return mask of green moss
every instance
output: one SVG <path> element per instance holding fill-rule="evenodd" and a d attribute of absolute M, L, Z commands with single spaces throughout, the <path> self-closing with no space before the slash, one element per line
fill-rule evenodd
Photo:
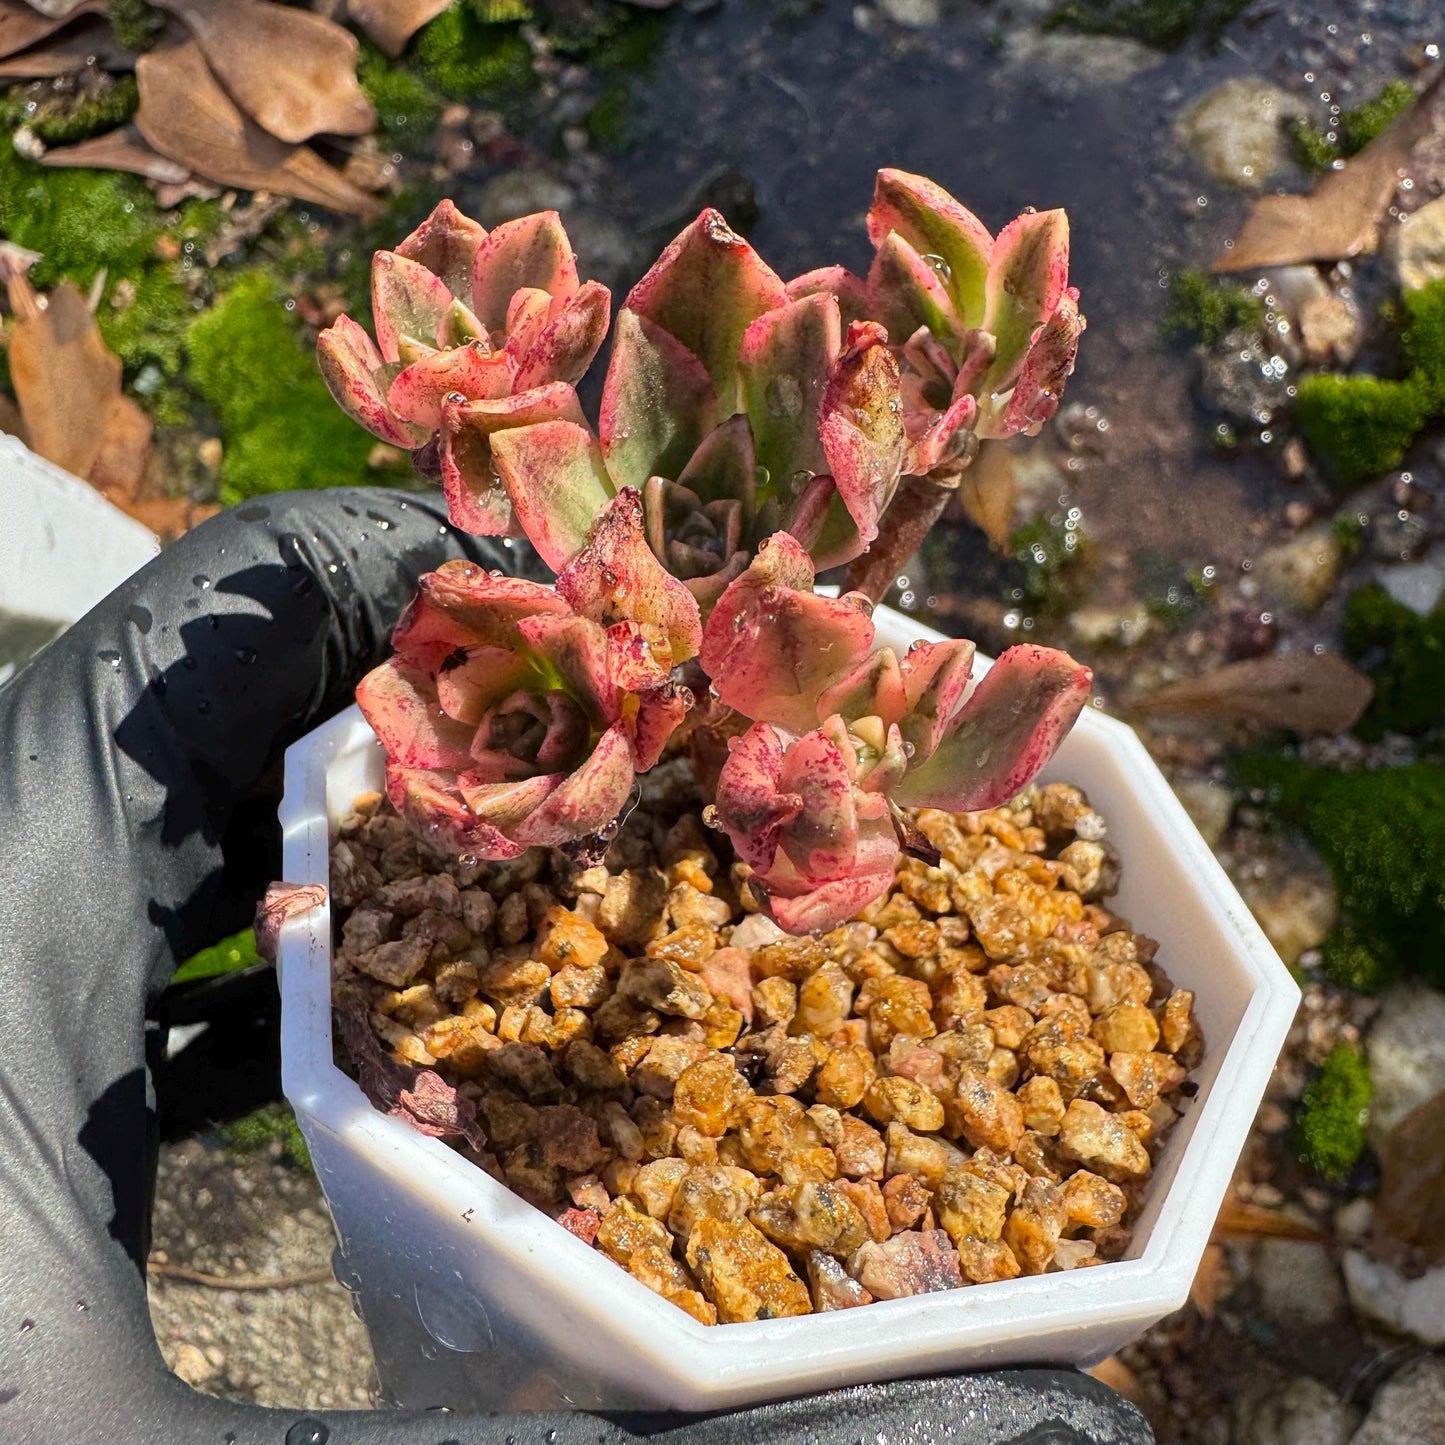
<path fill-rule="evenodd" d="M 1300 166 L 1311 173 L 1322 173 L 1331 169 L 1335 161 L 1341 158 L 1338 141 L 1333 139 L 1313 123 L 1301 117 L 1295 117 L 1288 123 L 1288 131 L 1294 156 Z"/>
<path fill-rule="evenodd" d="M 1401 294 L 1402 317 L 1401 342 L 1413 378 L 1421 390 L 1423 403 L 1434 413 L 1445 409 L 1445 279 Z"/>
<path fill-rule="evenodd" d="M 138 52 L 149 49 L 157 37 L 164 22 L 164 14 L 145 0 L 109 0 L 106 11 L 117 40 L 126 48 Z"/>
<path fill-rule="evenodd" d="M 629 121 L 632 111 L 631 87 L 626 80 L 618 78 L 609 82 L 587 113 L 585 124 L 590 139 L 600 148 L 616 150 L 623 147 L 628 139 Z"/>
<path fill-rule="evenodd" d="M 221 476 L 221 498 L 229 503 L 261 493 L 285 489 L 350 485 L 369 480 L 367 459 L 373 440 L 336 406 L 318 372 L 311 348 L 303 344 L 298 328 L 286 310 L 274 280 L 261 272 L 245 274 L 211 311 L 195 319 L 187 338 L 191 380 L 220 423 L 225 448 Z"/>
<path fill-rule="evenodd" d="M 1432 410 L 1425 390 L 1411 379 L 1399 381 L 1361 375 L 1316 374 L 1300 380 L 1296 405 L 1296 425 L 1307 443 L 1324 464 L 1342 490 L 1358 485 L 1397 467 Z"/>
<path fill-rule="evenodd" d="M 1227 25 L 1243 10 L 1250 0 L 1065 0 L 1050 12 L 1043 22 L 1045 30 L 1062 28 L 1088 34 L 1127 37 L 1162 50 L 1175 50 L 1196 34 L 1211 42 L 1218 40 Z"/>
<path fill-rule="evenodd" d="M 487 24 L 498 24 L 528 22 L 534 18 L 533 7 L 525 0 L 468 0 L 470 7 L 480 21 Z"/>
<path fill-rule="evenodd" d="M 0 123 L 8 133 L 24 124 L 48 146 L 66 146 L 128 122 L 138 106 L 138 89 L 133 75 L 112 79 L 102 75 L 91 85 L 71 91 L 60 91 L 44 83 L 15 86 L 0 94 Z"/>
<path fill-rule="evenodd" d="M 1021 601 L 1028 610 L 1039 612 L 1058 612 L 1064 610 L 1076 599 L 1088 545 L 1079 525 L 1078 512 L 1071 509 L 1067 515 L 1060 513 L 1041 514 L 1015 531 L 1009 545 L 1015 561 L 1022 570 Z"/>
<path fill-rule="evenodd" d="M 1339 119 L 1340 149 L 1346 157 L 1353 156 L 1369 144 L 1407 109 L 1411 106 L 1416 98 L 1414 88 L 1405 80 L 1397 79 L 1388 83 L 1376 96 L 1356 107 L 1343 111 Z"/>
<path fill-rule="evenodd" d="M 1340 975 L 1379 983 L 1411 971 L 1445 985 L 1445 767 L 1425 762 L 1398 768 L 1340 773 L 1312 769 L 1297 760 L 1278 756 L 1256 755 L 1239 760 L 1238 771 L 1242 784 L 1265 790 L 1266 805 L 1279 820 L 1304 830 L 1331 868 L 1342 914 L 1342 931 L 1326 951 Z"/>
<path fill-rule="evenodd" d="M 1401 971 L 1381 950 L 1351 928 L 1337 926 L 1326 938 L 1321 946 L 1322 963 L 1326 976 L 1336 984 L 1362 993 L 1373 994 L 1386 987 Z"/>
<path fill-rule="evenodd" d="M 185 335 L 194 313 L 191 299 L 172 266 L 158 266 L 143 273 L 135 283 L 125 279 L 109 288 L 109 298 L 97 309 L 97 323 L 104 339 L 131 373 L 150 363 L 158 366 L 166 376 L 176 376 L 183 366 Z"/>
<path fill-rule="evenodd" d="M 1350 1044 L 1337 1043 L 1316 1075 L 1307 1085 L 1296 1112 L 1294 1128 L 1294 1144 L 1302 1161 L 1327 1181 L 1344 1182 L 1365 1149 L 1365 1121 L 1371 1097 L 1371 1083 L 1367 1064 L 1362 1054 Z"/>
<path fill-rule="evenodd" d="M 219 1131 L 226 1145 L 236 1153 L 244 1156 L 258 1153 L 277 1143 L 281 1144 L 284 1155 L 296 1166 L 308 1170 L 313 1168 L 311 1157 L 295 1115 L 286 1102 L 279 1100 L 263 1106 L 251 1114 L 227 1123 Z"/>
<path fill-rule="evenodd" d="M 1196 339 L 1208 345 L 1216 345 L 1231 331 L 1242 330 L 1256 331 L 1264 327 L 1265 309 L 1262 300 L 1244 288 L 1223 284 L 1203 271 L 1183 270 L 1173 277 L 1163 327 L 1166 334 Z"/>
<path fill-rule="evenodd" d="M 388 143 L 403 154 L 418 154 L 429 145 L 445 99 L 427 79 L 408 66 L 391 62 L 374 45 L 364 44 L 357 71 L 362 89 L 377 110 L 379 128 Z"/>
<path fill-rule="evenodd" d="M 1388 731 L 1417 735 L 1445 721 L 1445 604 L 1424 618 L 1391 597 L 1381 585 L 1372 582 L 1354 592 L 1347 603 L 1343 633 L 1345 653 L 1373 678 L 1376 690 L 1374 699 L 1354 731 L 1366 741 L 1376 741 Z"/>
<path fill-rule="evenodd" d="M 412 54 L 423 75 L 443 96 L 455 100 L 483 100 L 495 105 L 506 105 L 533 89 L 536 83 L 530 49 L 516 26 L 486 23 L 470 8 L 458 5 L 442 13 L 424 28 L 413 43 Z"/>
<path fill-rule="evenodd" d="M 238 971 L 261 961 L 256 951 L 253 931 L 249 927 L 196 954 L 182 964 L 174 976 L 173 983 L 183 983 Z"/>

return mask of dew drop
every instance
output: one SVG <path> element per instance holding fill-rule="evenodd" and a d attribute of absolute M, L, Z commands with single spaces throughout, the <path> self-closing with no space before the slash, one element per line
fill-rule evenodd
<path fill-rule="evenodd" d="M 119 672 L 121 667 L 121 657 L 118 651 L 111 649 L 104 649 L 97 654 L 98 658 L 109 666 L 112 671 Z"/>
<path fill-rule="evenodd" d="M 193 586 L 203 591 L 207 590 L 211 587 L 212 583 L 210 578 L 203 574 L 198 574 L 192 577 Z"/>
<path fill-rule="evenodd" d="M 930 253 L 922 255 L 921 260 L 945 283 L 951 280 L 951 267 L 943 256 Z"/>
<path fill-rule="evenodd" d="M 254 664 L 258 657 L 258 652 L 254 647 L 242 646 L 235 649 L 235 656 L 237 661 L 246 666 Z"/>
<path fill-rule="evenodd" d="M 306 1417 L 296 1421 L 288 1430 L 284 1438 L 284 1445 L 325 1445 L 329 1438 L 329 1427 L 323 1422 L 313 1417 Z M 378 260 L 386 254 L 378 253 Z"/>
<path fill-rule="evenodd" d="M 36 1326 L 36 1321 L 32 1318 L 27 1318 L 21 1321 L 19 1329 L 19 1333 L 26 1334 L 32 1331 Z"/>
<path fill-rule="evenodd" d="M 139 605 L 133 604 L 127 608 L 127 620 L 133 625 L 144 635 L 149 633 L 153 624 L 153 617 L 149 610 Z"/>

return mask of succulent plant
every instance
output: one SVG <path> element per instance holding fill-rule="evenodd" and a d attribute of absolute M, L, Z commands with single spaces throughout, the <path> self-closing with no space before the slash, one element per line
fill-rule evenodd
<path fill-rule="evenodd" d="M 792 933 L 831 928 L 888 890 L 901 850 L 928 851 L 906 810 L 994 807 L 1033 778 L 1084 706 L 1091 674 L 1065 654 L 1040 647 L 1012 647 L 974 685 L 972 642 L 919 643 L 902 656 L 876 644 L 870 595 L 815 591 L 817 571 L 900 546 L 937 514 L 917 504 L 917 487 L 945 487 L 984 439 L 1037 430 L 1056 406 L 1083 324 L 1067 279 L 1067 226 L 1061 213 L 1026 214 L 994 238 L 950 196 L 924 178 L 882 171 L 868 223 L 876 254 L 866 281 L 834 266 L 785 284 L 715 210 L 703 211 L 633 288 L 618 316 L 595 432 L 573 390 L 607 332 L 609 294 L 581 281 L 557 215 L 529 216 L 487 233 L 446 202 L 394 252 L 379 253 L 374 274 L 376 341 L 345 316 L 321 337 L 321 365 L 339 403 L 380 438 L 435 457 L 453 522 L 474 534 L 523 534 L 558 576 L 553 589 L 454 562 L 427 576 L 394 635 L 395 655 L 363 680 L 357 699 L 388 753 L 388 790 L 396 806 L 439 846 L 498 859 L 544 844 L 599 859 L 635 784 L 673 740 L 701 685 L 709 694 L 684 731 L 728 742 L 707 820 L 726 832 L 760 903 Z"/>

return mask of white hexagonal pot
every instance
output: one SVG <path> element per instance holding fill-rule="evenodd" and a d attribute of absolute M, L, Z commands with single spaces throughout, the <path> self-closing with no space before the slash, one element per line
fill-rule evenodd
<path fill-rule="evenodd" d="M 1138 930 L 1160 940 L 1159 961 L 1178 986 L 1192 988 L 1208 1051 L 1195 1076 L 1200 1090 L 1159 1157 L 1128 1257 L 1096 1268 L 963 1288 L 833 1313 L 705 1328 L 442 1144 L 377 1111 L 333 1061 L 330 1001 L 331 919 L 325 907 L 287 924 L 280 946 L 283 1081 L 311 1150 L 340 1237 L 337 1274 L 353 1291 L 373 1341 L 384 1396 L 398 1404 L 496 1410 L 662 1408 L 703 1411 L 868 1381 L 1036 1362 L 1091 1364 L 1184 1302 L 1239 1153 L 1298 1002 L 1298 990 L 1145 749 L 1128 726 L 1088 709 L 1043 776 L 1079 784 L 1105 817 L 1124 868 L 1116 906 Z M 287 880 L 327 882 L 329 832 L 359 793 L 379 787 L 383 760 L 369 728 L 354 707 L 299 741 L 288 753 L 282 819 Z M 932 632 L 880 608 L 879 640 L 899 647 Z"/>

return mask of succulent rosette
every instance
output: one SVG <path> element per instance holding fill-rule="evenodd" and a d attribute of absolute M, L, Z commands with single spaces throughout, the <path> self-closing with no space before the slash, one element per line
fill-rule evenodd
<path fill-rule="evenodd" d="M 658 566 L 640 536 L 640 499 L 628 492 L 598 521 L 589 547 L 551 588 L 454 561 L 425 576 L 393 636 L 394 655 L 366 677 L 358 688 L 357 702 L 387 753 L 387 791 L 394 805 L 437 845 L 491 859 L 516 857 L 530 846 L 561 846 L 596 857 L 633 788 L 635 773 L 653 767 L 692 699 L 670 676 L 671 667 L 696 653 L 701 626 L 692 596 Z M 614 615 L 617 592 L 639 599 L 625 620 Z"/>
<path fill-rule="evenodd" d="M 1072 724 L 1088 696 L 1091 673 L 1061 652 L 1029 645 L 1008 649 L 969 694 L 974 648 L 968 641 L 917 644 L 900 659 L 891 648 L 875 649 L 870 602 L 858 593 L 830 599 L 813 591 L 814 569 L 807 552 L 786 532 L 772 537 L 748 570 L 723 592 L 704 630 L 700 659 L 722 701 L 754 723 L 730 748 L 709 820 L 726 831 L 739 857 L 754 870 L 753 887 L 779 925 L 792 933 L 831 929 L 888 891 L 902 844 L 913 832 L 901 809 L 922 806 L 967 811 L 996 806 L 1032 780 Z"/>
<path fill-rule="evenodd" d="M 580 283 L 570 243 L 556 212 L 541 212 L 486 230 L 446 200 L 395 251 L 376 252 L 371 276 L 376 338 L 344 314 L 317 340 L 320 366 L 335 399 L 355 420 L 386 442 L 414 451 L 438 438 L 441 478 L 454 524 L 479 536 L 505 533 L 512 525 L 511 507 L 489 463 L 489 437 L 499 429 L 562 417 L 582 421 L 573 386 L 587 370 L 608 330 L 611 294 L 598 282 Z"/>

